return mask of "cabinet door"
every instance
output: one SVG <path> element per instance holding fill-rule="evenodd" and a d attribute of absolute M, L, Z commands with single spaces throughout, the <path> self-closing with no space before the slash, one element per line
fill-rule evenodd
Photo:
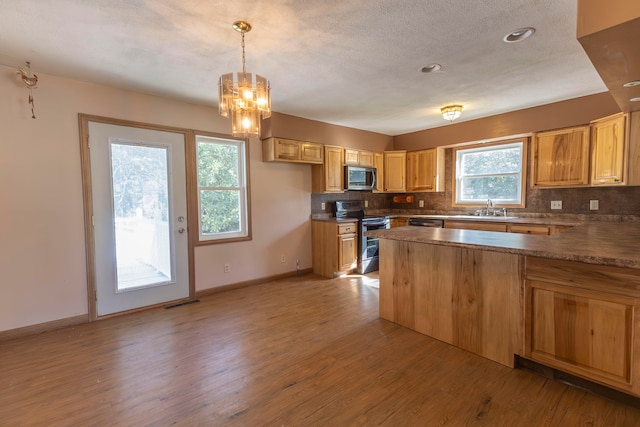
<path fill-rule="evenodd" d="M 624 156 L 625 150 L 625 131 L 626 115 L 617 115 L 614 117 L 601 120 L 592 123 L 592 172 L 591 181 L 592 185 L 603 185 L 620 184 L 624 183 L 623 177 L 625 160 Z"/>
<path fill-rule="evenodd" d="M 374 191 L 377 192 L 384 192 L 384 157 L 382 153 L 374 153 L 374 166 L 376 169 L 376 185 Z"/>
<path fill-rule="evenodd" d="M 532 147 L 533 156 L 532 177 L 532 185 L 542 187 L 567 186 L 574 186 L 587 185 L 589 181 L 589 126 L 578 127 L 538 133 L 534 136 Z"/>
<path fill-rule="evenodd" d="M 343 155 L 344 149 L 340 147 L 330 146 L 325 146 L 325 161 L 324 165 L 325 185 L 325 192 L 343 192 L 344 188 L 343 179 L 344 181 L 343 162 Z"/>
<path fill-rule="evenodd" d="M 308 163 L 323 163 L 324 155 L 324 149 L 322 144 L 306 142 L 301 144 L 300 152 L 301 160 Z"/>
<path fill-rule="evenodd" d="M 343 234 L 338 236 L 338 262 L 339 266 L 338 270 L 341 271 L 352 269 L 357 267 L 357 234 Z"/>
<path fill-rule="evenodd" d="M 374 167 L 374 161 L 373 152 L 369 151 L 364 151 L 360 150 L 358 154 L 358 161 L 360 166 L 365 167 Z"/>
<path fill-rule="evenodd" d="M 532 359 L 566 371 L 620 388 L 628 389 L 632 381 L 632 345 L 634 334 L 634 317 L 637 316 L 636 302 L 633 298 L 580 289 L 533 280 L 527 282 L 526 299 L 526 308 L 530 321 L 527 333 L 526 356 Z"/>
<path fill-rule="evenodd" d="M 434 191 L 436 178 L 436 149 L 423 150 L 407 153 L 407 191 Z"/>
<path fill-rule="evenodd" d="M 344 163 L 347 165 L 355 165 L 355 166 L 359 165 L 359 154 L 358 150 L 352 149 L 345 149 L 344 152 Z"/>
<path fill-rule="evenodd" d="M 387 192 L 406 192 L 406 151 L 391 151 L 387 152 L 384 152 L 384 190 Z"/>
<path fill-rule="evenodd" d="M 300 150 L 301 146 L 299 141 L 289 140 L 285 139 L 275 138 L 274 141 L 275 146 L 274 149 L 276 159 L 289 160 L 300 160 L 301 156 Z"/>

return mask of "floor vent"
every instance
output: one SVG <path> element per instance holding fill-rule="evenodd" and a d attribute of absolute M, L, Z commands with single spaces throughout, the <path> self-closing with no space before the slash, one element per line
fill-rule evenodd
<path fill-rule="evenodd" d="M 169 309 L 185 305 L 199 302 L 199 299 L 193 299 L 195 300 L 190 300 L 177 303 L 176 304 L 168 305 L 163 308 L 168 309 Z"/>

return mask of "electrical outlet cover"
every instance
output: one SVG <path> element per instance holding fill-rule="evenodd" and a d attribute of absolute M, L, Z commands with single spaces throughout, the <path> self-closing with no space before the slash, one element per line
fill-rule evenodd
<path fill-rule="evenodd" d="M 590 205 L 589 203 L 590 209 L 591 210 L 599 210 L 599 200 L 590 200 Z"/>
<path fill-rule="evenodd" d="M 562 201 L 551 201 L 551 209 L 562 209 Z"/>

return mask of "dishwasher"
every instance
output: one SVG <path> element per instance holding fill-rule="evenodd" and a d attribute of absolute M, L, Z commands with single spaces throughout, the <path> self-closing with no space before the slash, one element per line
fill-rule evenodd
<path fill-rule="evenodd" d="M 436 228 L 443 228 L 444 224 L 444 220 L 440 219 L 431 218 L 411 217 L 408 222 L 408 226 L 416 226 Z"/>

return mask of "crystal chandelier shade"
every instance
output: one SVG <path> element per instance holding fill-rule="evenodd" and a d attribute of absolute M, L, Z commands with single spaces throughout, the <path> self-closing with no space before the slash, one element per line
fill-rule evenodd
<path fill-rule="evenodd" d="M 451 106 L 446 106 L 441 108 L 441 112 L 444 119 L 449 121 L 452 122 L 460 116 L 462 111 L 462 106 L 460 105 L 449 105 Z"/>
<path fill-rule="evenodd" d="M 232 136 L 237 137 L 260 137 L 261 120 L 270 117 L 271 111 L 270 85 L 268 80 L 262 76 L 246 72 L 244 34 L 251 30 L 251 25 L 243 21 L 238 21 L 233 24 L 234 29 L 242 34 L 242 72 L 222 74 L 219 80 L 219 113 L 224 117 L 231 117 L 232 125 Z"/>

